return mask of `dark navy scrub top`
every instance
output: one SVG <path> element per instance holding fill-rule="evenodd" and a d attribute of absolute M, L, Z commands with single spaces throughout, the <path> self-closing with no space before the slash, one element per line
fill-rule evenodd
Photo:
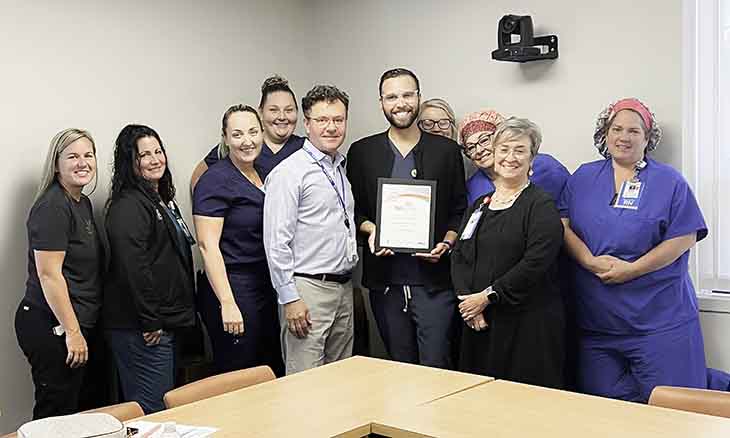
<path fill-rule="evenodd" d="M 262 262 L 266 260 L 263 242 L 263 215 L 264 193 L 244 176 L 228 157 L 210 166 L 200 179 L 194 190 L 193 201 L 193 215 L 225 218 L 219 245 L 226 265 L 235 265 Z M 257 165 L 257 170 L 262 178 L 266 175 Z"/>
<path fill-rule="evenodd" d="M 390 285 L 400 285 L 419 286 L 424 284 L 420 274 L 420 260 L 410 254 L 397 253 L 392 256 L 392 263 Z M 413 172 L 416 168 L 415 159 L 413 149 L 404 157 L 390 139 L 387 139 L 394 155 L 393 166 L 391 172 L 391 178 L 396 178 L 412 180 L 417 179 L 413 176 Z"/>

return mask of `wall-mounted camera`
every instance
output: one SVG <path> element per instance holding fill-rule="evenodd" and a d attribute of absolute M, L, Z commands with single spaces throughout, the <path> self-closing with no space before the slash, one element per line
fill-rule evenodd
<path fill-rule="evenodd" d="M 550 35 L 535 37 L 533 33 L 533 25 L 531 16 L 505 15 L 500 19 L 497 32 L 498 44 L 498 49 L 492 51 L 492 58 L 499 61 L 522 62 L 558 58 L 558 39 L 556 35 Z"/>

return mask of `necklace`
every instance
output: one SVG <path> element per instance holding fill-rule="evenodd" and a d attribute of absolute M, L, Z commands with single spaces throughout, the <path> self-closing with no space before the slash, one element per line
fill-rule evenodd
<path fill-rule="evenodd" d="M 519 196 L 530 184 L 530 182 L 528 179 L 527 183 L 507 198 L 501 199 L 495 191 L 495 196 L 492 197 L 491 202 L 495 207 L 505 207 L 511 205 Z"/>

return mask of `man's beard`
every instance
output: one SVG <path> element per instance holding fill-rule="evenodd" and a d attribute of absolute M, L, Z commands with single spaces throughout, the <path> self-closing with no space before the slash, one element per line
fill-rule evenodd
<path fill-rule="evenodd" d="M 410 117 L 403 122 L 398 122 L 392 114 L 391 112 L 384 112 L 385 117 L 389 121 L 390 125 L 396 128 L 401 129 L 406 129 L 412 126 L 413 123 L 415 123 L 418 117 L 418 106 L 414 106 L 416 107 L 411 107 Z"/>

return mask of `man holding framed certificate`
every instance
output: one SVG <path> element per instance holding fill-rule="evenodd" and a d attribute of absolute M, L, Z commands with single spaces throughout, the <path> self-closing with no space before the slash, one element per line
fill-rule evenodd
<path fill-rule="evenodd" d="M 451 139 L 422 132 L 416 124 L 420 103 L 419 82 L 414 73 L 406 69 L 399 68 L 386 71 L 380 79 L 380 101 L 383 112 L 390 125 L 387 131 L 359 140 L 353 144 L 348 153 L 347 170 L 355 200 L 355 222 L 361 236 L 367 237 L 368 245 L 364 252 L 363 283 L 370 291 L 371 304 L 375 318 L 389 354 L 395 360 L 444 368 L 451 367 L 451 344 L 456 318 L 456 301 L 451 284 L 448 253 L 454 243 L 466 204 L 463 163 L 458 146 Z"/>

